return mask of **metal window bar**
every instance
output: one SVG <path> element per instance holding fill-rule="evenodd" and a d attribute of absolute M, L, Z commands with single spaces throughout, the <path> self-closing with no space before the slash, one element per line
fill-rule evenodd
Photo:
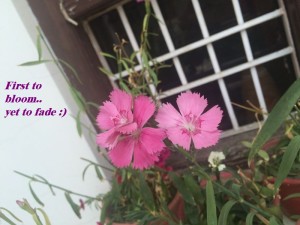
<path fill-rule="evenodd" d="M 152 0 L 151 3 L 154 12 L 159 22 L 159 26 L 162 32 L 163 36 L 168 48 L 169 52 L 171 52 L 175 51 L 175 48 L 169 32 L 167 27 L 165 21 L 158 4 L 156 0 Z M 181 64 L 178 57 L 174 57 L 173 60 L 174 65 L 180 80 L 182 85 L 184 85 L 188 83 L 184 72 Z"/>
<path fill-rule="evenodd" d="M 194 42 L 183 47 L 176 49 L 173 51 L 163 55 L 156 58 L 155 57 L 155 61 L 159 62 L 163 62 L 193 50 L 207 45 L 208 44 L 224 38 L 252 27 L 265 22 L 276 18 L 281 16 L 283 12 L 281 12 L 283 11 L 279 9 L 256 18 L 248 21 L 240 25 L 237 25 L 228 29 L 213 35 L 212 35 L 207 38 Z M 140 71 L 141 67 L 142 66 L 138 65 L 135 69 Z M 125 70 L 122 74 L 123 76 L 127 76 L 128 74 Z M 117 73 L 114 79 L 118 79 L 118 75 Z"/>
<path fill-rule="evenodd" d="M 169 33 L 166 27 L 160 25 L 163 34 L 170 52 L 160 56 L 155 59 L 156 61 L 161 62 L 171 59 L 174 61 L 174 64 L 179 62 L 181 69 L 182 69 L 178 56 L 185 53 L 204 46 L 207 46 L 210 58 L 214 66 L 215 73 L 207 77 L 188 83 L 182 82 L 183 85 L 163 92 L 159 98 L 161 99 L 181 92 L 213 81 L 220 80 L 223 78 L 244 70 L 246 69 L 250 69 L 254 83 L 255 80 L 259 83 L 257 76 L 256 66 L 287 55 L 291 55 L 294 68 L 297 75 L 300 74 L 299 65 L 297 61 L 297 57 L 294 50 L 294 46 L 283 1 L 284 0 L 278 0 L 280 8 L 271 12 L 255 18 L 244 23 L 242 16 L 238 15 L 240 12 L 240 5 L 236 0 L 232 0 L 236 16 L 238 21 L 237 25 L 228 29 L 213 35 L 209 36 L 208 32 L 204 39 L 200 40 L 177 49 L 175 49 Z M 250 45 L 247 33 L 245 30 L 278 17 L 282 17 L 287 37 L 289 47 L 284 48 L 280 50 L 261 57 L 256 59 L 253 59 L 252 51 Z M 222 71 L 218 68 L 218 64 L 213 47 L 211 43 L 239 32 L 241 33 L 242 39 L 248 62 L 236 66 Z M 88 19 L 85 24 L 85 27 L 88 33 L 92 43 L 97 52 L 99 59 L 104 67 L 109 70 L 109 66 L 105 58 L 100 54 L 101 49 L 94 36 L 88 24 Z M 257 128 L 257 123 L 255 123 L 239 127 L 239 130 L 235 130 L 235 125 L 233 130 L 226 131 L 222 136 L 227 136 L 235 134 L 238 132 Z M 111 78 L 112 83 L 118 79 L 119 74 L 115 74 L 115 76 Z M 227 91 L 223 80 L 223 84 L 219 82 L 220 88 Z M 257 94 L 263 97 L 263 95 L 259 94 L 260 89 L 259 86 L 255 86 L 256 88 Z M 121 76 L 127 76 L 128 74 L 125 70 Z M 142 65 L 138 65 L 135 69 L 140 70 Z M 186 78 L 183 72 L 180 78 L 184 77 L 186 81 Z M 153 6 L 158 5 L 155 0 Z M 175 62 L 173 58 L 177 58 L 178 62 Z M 196 0 L 192 0 L 194 5 L 197 1 Z M 128 33 L 126 26 L 124 25 L 126 32 Z M 180 68 L 175 67 L 178 72 Z M 202 26 L 199 19 L 200 28 Z M 260 102 L 261 106 L 264 104 Z M 116 9 L 121 6 L 117 6 Z M 197 7 L 193 7 L 197 10 Z"/>
<path fill-rule="evenodd" d="M 290 28 L 288 20 L 288 18 L 285 6 L 283 0 L 278 0 L 278 5 L 279 3 L 280 8 L 283 12 L 283 14 L 282 18 L 286 35 L 288 43 L 288 45 L 293 47 L 294 49 L 294 44 L 291 31 Z M 291 54 L 292 64 L 293 62 L 294 69 L 296 76 L 296 77 L 300 78 L 300 70 L 296 52 L 295 49 Z"/>
<path fill-rule="evenodd" d="M 295 50 L 291 47 L 287 47 L 285 48 L 280 50 L 261 57 L 254 60 L 250 62 L 244 63 L 234 67 L 224 70 L 219 73 L 216 74 L 212 74 L 204 78 L 188 83 L 187 85 L 178 87 L 164 91 L 160 97 L 162 99 L 179 93 L 188 89 L 191 89 L 201 85 L 207 83 L 214 81 L 220 78 L 223 78 L 250 68 L 256 66 L 260 65 L 262 64 L 287 55 L 289 55 Z"/>
<path fill-rule="evenodd" d="M 127 35 L 134 51 L 139 52 L 139 46 L 134 34 L 125 12 L 123 6 L 118 6 L 117 9 L 117 11 L 121 19 L 121 21 L 125 29 Z M 154 85 L 152 84 L 150 84 L 149 87 L 151 91 L 151 93 L 155 96 L 157 95 L 157 91 Z M 139 54 L 137 54 L 137 58 L 140 64 L 141 64 L 142 60 L 141 59 L 141 55 Z"/>
<path fill-rule="evenodd" d="M 252 67 L 251 66 L 250 71 L 255 89 L 260 107 L 262 109 L 266 112 L 267 112 L 267 108 L 264 97 L 263 93 L 259 79 L 258 74 L 256 67 Z M 247 60 L 248 62 L 254 60 L 253 55 L 249 40 L 248 35 L 246 30 L 243 30 L 240 32 L 244 49 L 246 54 Z M 232 2 L 236 18 L 239 25 L 243 24 L 245 22 L 244 21 L 240 5 L 238 1 L 239 0 L 232 0 Z M 267 116 L 264 114 L 263 116 L 265 120 Z"/>
<path fill-rule="evenodd" d="M 237 119 L 231 103 L 231 101 L 224 81 L 223 78 L 218 78 L 220 79 L 217 79 L 220 90 L 225 103 L 226 108 L 228 112 L 231 123 L 233 127 L 236 131 L 239 127 Z M 209 38 L 209 34 L 204 17 L 202 11 L 201 7 L 198 0 L 192 0 L 193 5 L 198 21 L 204 39 Z M 221 72 L 218 60 L 217 59 L 212 43 L 208 43 L 206 47 L 207 47 L 208 52 L 214 71 L 216 74 Z"/>
<path fill-rule="evenodd" d="M 107 61 L 103 55 L 101 55 L 102 50 L 101 49 L 91 28 L 88 23 L 88 21 L 85 21 L 83 24 L 83 26 L 92 44 L 92 45 L 96 52 L 96 54 L 103 67 L 104 68 L 109 71 L 111 71 L 111 69 Z M 111 79 L 109 79 L 113 87 L 116 88 L 117 86 L 112 77 L 108 77 Z"/>

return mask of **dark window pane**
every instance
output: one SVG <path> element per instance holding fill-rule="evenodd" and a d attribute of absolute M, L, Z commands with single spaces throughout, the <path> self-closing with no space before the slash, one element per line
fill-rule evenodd
<path fill-rule="evenodd" d="M 250 0 L 252 1 L 246 0 L 239 0 L 241 7 L 244 19 L 246 21 L 250 20 L 254 18 L 270 12 L 275 10 L 279 8 L 278 5 L 277 0 Z"/>
<path fill-rule="evenodd" d="M 259 77 L 263 92 L 265 100 L 267 105 L 268 111 L 270 111 L 283 93 L 284 93 L 296 78 L 291 61 L 290 56 L 287 56 L 282 58 L 277 59 L 257 67 L 258 69 Z"/>
<path fill-rule="evenodd" d="M 199 0 L 199 2 L 205 18 L 209 33 L 214 34 L 236 25 L 237 25 L 237 21 L 235 15 L 233 7 L 231 0 Z"/>
<path fill-rule="evenodd" d="M 124 9 L 128 18 L 130 24 L 134 34 L 138 42 L 139 43 L 140 43 L 140 39 L 141 33 L 143 26 L 143 21 L 145 13 L 145 8 L 144 4 L 138 4 L 134 1 L 132 1 L 124 6 Z M 150 53 L 152 57 L 156 57 L 166 53 L 168 52 L 168 50 L 160 29 L 158 22 L 154 17 L 150 17 L 149 28 L 149 32 L 151 33 L 148 37 L 149 42 L 150 46 Z"/>
<path fill-rule="evenodd" d="M 220 68 L 223 70 L 237 65 L 243 63 L 247 61 L 246 59 L 245 52 L 241 38 L 240 34 L 238 33 L 236 34 L 235 34 L 215 42 L 213 44 L 216 54 L 218 60 L 220 65 Z"/>
<path fill-rule="evenodd" d="M 184 0 L 168 1 L 162 0 L 164 1 L 158 1 L 161 10 L 165 20 L 168 29 L 172 38 L 175 48 L 178 48 L 203 38 L 200 29 L 193 7 L 192 2 Z"/>
<path fill-rule="evenodd" d="M 223 118 L 221 122 L 219 127 L 221 130 L 225 130 L 232 129 L 232 126 L 227 110 L 218 84 L 217 81 L 215 81 L 192 89 L 193 92 L 197 92 L 200 93 L 201 97 L 203 94 L 206 99 L 207 97 L 208 105 L 207 109 L 209 109 L 215 105 L 218 105 L 223 111 Z"/>
<path fill-rule="evenodd" d="M 113 45 L 115 44 L 119 44 L 119 41 L 116 34 L 117 33 L 120 38 L 122 39 L 128 40 L 128 38 L 125 31 L 120 18 L 116 10 L 112 11 L 110 11 L 110 12 L 98 17 L 90 22 L 90 25 L 93 32 L 98 43 L 99 44 L 102 51 L 110 54 L 115 56 L 115 54 L 113 50 Z M 113 73 L 114 73 L 118 72 L 117 68 L 117 64 L 115 60 L 108 58 L 106 58 L 111 69 Z M 126 53 L 130 55 L 133 51 L 133 50 L 130 44 L 126 44 L 128 45 L 125 45 L 125 49 Z"/>
<path fill-rule="evenodd" d="M 252 107 L 246 102 L 248 101 L 252 104 L 257 107 L 259 107 L 259 105 L 255 89 L 251 75 L 249 70 L 247 70 L 230 76 L 225 78 L 224 80 L 230 97 L 231 102 L 247 107 Z M 240 126 L 252 123 L 256 121 L 255 113 L 237 106 L 233 105 L 233 108 L 239 124 Z"/>
<path fill-rule="evenodd" d="M 174 65 L 172 60 L 170 60 L 163 63 L 169 67 L 167 67 L 163 68 L 158 71 L 158 80 L 162 82 L 160 84 L 159 82 L 158 89 L 160 91 L 164 91 L 169 89 L 174 88 L 181 85 L 181 83 L 176 71 L 176 69 Z"/>
<path fill-rule="evenodd" d="M 286 38 L 284 29 L 281 18 L 277 18 L 279 19 L 274 19 L 272 20 L 251 28 L 247 30 L 254 57 L 257 58 L 267 54 L 281 49 L 288 46 L 288 44 Z"/>
<path fill-rule="evenodd" d="M 169 103 L 173 106 L 178 110 L 179 110 L 176 102 L 177 98 L 178 97 L 180 93 L 179 94 L 173 95 L 165 98 L 160 101 L 163 103 Z"/>
<path fill-rule="evenodd" d="M 206 47 L 202 47 L 204 48 L 197 49 L 179 56 L 180 61 L 182 65 L 183 69 L 188 81 L 193 81 L 214 73 L 208 54 Z"/>

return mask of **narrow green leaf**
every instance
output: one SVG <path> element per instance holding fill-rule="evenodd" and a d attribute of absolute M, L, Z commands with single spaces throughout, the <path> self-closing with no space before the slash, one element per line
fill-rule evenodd
<path fill-rule="evenodd" d="M 233 200 L 231 200 L 227 202 L 222 208 L 219 216 L 218 225 L 226 225 L 227 223 L 229 213 L 231 209 L 234 205 L 237 202 Z"/>
<path fill-rule="evenodd" d="M 270 221 L 270 225 L 279 225 L 279 224 L 277 220 L 273 215 L 272 218 L 271 216 L 269 223 Z"/>
<path fill-rule="evenodd" d="M 36 202 L 42 206 L 44 206 L 44 204 L 38 197 L 34 191 L 31 185 L 31 182 L 29 182 L 29 188 L 31 193 L 33 197 L 36 201 Z"/>
<path fill-rule="evenodd" d="M 124 60 L 120 59 L 120 61 L 123 66 L 128 73 L 129 75 L 131 71 L 130 70 L 127 64 Z"/>
<path fill-rule="evenodd" d="M 36 211 L 33 215 L 32 213 L 32 217 L 34 221 L 36 224 L 37 225 L 43 225 L 39 217 L 36 213 Z"/>
<path fill-rule="evenodd" d="M 143 24 L 143 31 L 147 31 L 148 29 L 149 19 L 150 15 L 148 14 L 147 13 L 144 17 Z"/>
<path fill-rule="evenodd" d="M 20 222 L 22 222 L 22 220 L 21 220 L 10 211 L 8 209 L 1 207 L 0 208 L 0 213 L 2 213 L 1 210 L 6 212 L 16 220 Z"/>
<path fill-rule="evenodd" d="M 291 141 L 287 147 L 287 148 L 284 154 L 278 170 L 278 172 L 274 186 L 275 191 L 277 191 L 283 180 L 288 176 L 290 169 L 291 169 L 300 149 L 300 136 L 295 136 Z"/>
<path fill-rule="evenodd" d="M 85 104 L 90 105 L 96 108 L 97 109 L 99 109 L 99 105 L 95 103 L 91 102 L 88 102 Z"/>
<path fill-rule="evenodd" d="M 77 130 L 79 136 L 81 137 L 82 133 L 81 118 L 80 119 L 81 115 L 81 111 L 78 111 L 77 116 L 75 118 L 76 122 L 76 126 Z"/>
<path fill-rule="evenodd" d="M 149 73 L 151 77 L 153 80 L 155 86 L 157 86 L 159 82 L 158 79 L 157 74 L 150 68 L 148 68 Z"/>
<path fill-rule="evenodd" d="M 246 219 L 246 225 L 253 225 L 253 220 L 256 213 L 255 212 L 251 212 L 247 214 Z"/>
<path fill-rule="evenodd" d="M 101 55 L 108 58 L 115 59 L 116 61 L 116 57 L 115 57 L 112 55 L 108 53 L 102 52 L 100 52 Z"/>
<path fill-rule="evenodd" d="M 51 225 L 51 223 L 48 216 L 45 212 L 45 211 L 40 208 L 37 208 L 37 210 L 41 212 L 44 218 L 46 225 Z"/>
<path fill-rule="evenodd" d="M 133 61 L 134 61 L 135 58 L 139 52 L 140 51 L 134 51 L 130 56 L 130 60 Z"/>
<path fill-rule="evenodd" d="M 300 193 L 293 193 L 295 194 L 291 194 L 284 198 L 283 200 L 286 200 L 294 198 L 300 198 Z"/>
<path fill-rule="evenodd" d="M 70 70 L 71 70 L 71 71 L 79 82 L 82 84 L 82 82 L 80 78 L 78 73 L 77 72 L 74 68 L 74 67 L 70 65 L 70 64 L 65 61 L 61 59 L 58 59 L 57 61 L 64 65 Z"/>
<path fill-rule="evenodd" d="M 98 166 L 96 165 L 94 165 L 94 166 L 97 176 L 101 182 L 103 179 L 104 179 L 102 174 Z"/>
<path fill-rule="evenodd" d="M 31 61 L 20 64 L 19 66 L 32 66 L 41 64 L 53 61 L 51 60 L 38 60 L 36 61 Z"/>
<path fill-rule="evenodd" d="M 71 197 L 69 192 L 65 192 L 65 196 L 67 200 L 74 212 L 77 216 L 79 218 L 81 218 L 80 209 L 80 207 L 76 204 L 74 202 Z"/>
<path fill-rule="evenodd" d="M 0 218 L 1 218 L 5 221 L 11 225 L 17 225 L 5 215 L 0 211 Z"/>
<path fill-rule="evenodd" d="M 192 194 L 195 201 L 196 202 L 200 203 L 203 199 L 202 199 L 203 197 L 201 192 L 201 188 L 200 190 L 199 185 L 195 180 L 192 175 L 187 175 L 185 176 L 184 177 L 184 181 L 185 185 Z"/>
<path fill-rule="evenodd" d="M 266 161 L 269 161 L 269 156 L 267 152 L 263 150 L 259 150 L 258 153 L 259 156 Z"/>
<path fill-rule="evenodd" d="M 300 95 L 300 79 L 297 79 L 289 88 L 285 93 L 279 100 L 272 110 L 263 126 L 258 134 L 255 139 L 248 157 L 248 164 L 254 158 L 258 151 L 267 140 L 277 131 L 281 124 L 285 121 L 293 107 L 295 103 L 298 99 Z"/>
<path fill-rule="evenodd" d="M 143 65 L 147 68 L 149 68 L 149 62 L 147 54 L 144 52 L 142 52 L 142 57 Z"/>
<path fill-rule="evenodd" d="M 79 92 L 73 87 L 71 86 L 69 87 L 70 89 L 71 94 L 77 105 L 81 111 L 85 111 L 84 101 L 85 103 L 85 101 L 83 97 L 80 92 Z"/>
<path fill-rule="evenodd" d="M 154 210 L 155 208 L 154 198 L 150 188 L 148 185 L 142 172 L 141 172 L 139 177 L 140 185 L 140 192 L 141 196 L 144 201 L 146 205 L 150 210 Z"/>
<path fill-rule="evenodd" d="M 42 53 L 41 42 L 41 37 L 39 33 L 37 36 L 36 44 L 38 55 L 38 60 L 40 61 L 42 57 Z"/>
<path fill-rule="evenodd" d="M 102 67 L 99 67 L 99 70 L 106 75 L 110 77 L 114 76 L 114 74 L 110 71 Z"/>
<path fill-rule="evenodd" d="M 208 180 L 206 186 L 206 198 L 207 206 L 206 204 L 207 210 L 207 224 L 212 225 L 217 225 L 217 218 L 216 205 L 214 192 L 213 185 L 211 180 Z"/>
<path fill-rule="evenodd" d="M 174 184 L 174 185 L 181 194 L 184 200 L 189 203 L 193 205 L 196 205 L 195 201 L 192 194 L 187 188 L 185 184 L 184 180 L 183 180 L 175 174 L 174 173 L 170 173 L 170 176 Z"/>
<path fill-rule="evenodd" d="M 121 88 L 127 92 L 128 93 L 130 93 L 130 90 L 126 84 L 125 84 L 121 79 L 119 83 L 121 87 Z"/>
<path fill-rule="evenodd" d="M 88 164 L 84 169 L 82 175 L 82 179 L 84 180 L 86 172 L 89 167 L 93 165 L 94 164 Z"/>
<path fill-rule="evenodd" d="M 47 180 L 43 177 L 39 175 L 34 175 L 34 176 L 39 178 L 45 182 L 47 184 L 53 195 L 55 195 L 55 193 L 51 185 L 48 181 L 49 180 Z"/>

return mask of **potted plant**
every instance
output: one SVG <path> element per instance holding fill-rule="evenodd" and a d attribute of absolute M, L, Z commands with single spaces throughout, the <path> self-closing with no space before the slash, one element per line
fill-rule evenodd
<path fill-rule="evenodd" d="M 179 94 L 176 101 L 177 107 L 169 103 L 161 104 L 155 94 L 151 90 L 150 86 L 157 86 L 158 82 L 156 70 L 162 66 L 153 61 L 147 50 L 149 44 L 147 40 L 149 19 L 151 15 L 151 8 L 149 0 L 145 1 L 146 11 L 142 30 L 140 51 L 127 56 L 124 46 L 127 42 L 122 39 L 114 46 L 115 56 L 103 53 L 104 56 L 116 59 L 119 68 L 124 67 L 128 73 L 128 77 L 124 78 L 120 70 L 119 85 L 120 89 L 114 89 L 108 98 L 100 107 L 96 121 L 100 130 L 97 136 L 97 143 L 105 152 L 107 159 L 111 162 L 113 174 L 111 184 L 111 189 L 108 193 L 94 197 L 79 194 L 52 184 L 42 177 L 22 175 L 30 179 L 30 183 L 35 182 L 42 183 L 50 187 L 51 191 L 58 189 L 64 191 L 67 200 L 78 217 L 83 205 L 94 202 L 101 203 L 101 214 L 99 224 L 149 224 L 192 225 L 207 224 L 211 225 L 222 224 L 251 224 L 269 224 L 273 225 L 282 224 L 282 215 L 277 201 L 278 193 L 282 198 L 283 182 L 291 171 L 298 168 L 300 139 L 299 130 L 299 111 L 296 107 L 296 114 L 292 117 L 295 124 L 289 126 L 287 138 L 275 144 L 274 153 L 275 157 L 266 155 L 261 149 L 286 119 L 300 96 L 300 80 L 296 81 L 282 97 L 272 111 L 252 144 L 248 159 L 249 168 L 227 167 L 223 162 L 225 157 L 223 153 L 212 152 L 208 160 L 208 166 L 200 165 L 194 156 L 197 152 L 214 145 L 219 141 L 221 133 L 218 127 L 223 115 L 222 109 L 217 105 L 207 109 L 208 101 L 202 94 L 189 91 Z M 178 152 L 190 162 L 189 166 L 181 171 L 174 171 L 166 163 L 169 152 Z M 141 70 L 135 71 L 135 63 L 133 59 L 137 54 L 141 56 Z M 94 166 L 99 178 L 103 179 L 99 169 L 100 165 L 89 161 L 89 165 Z M 30 185 L 30 190 L 37 202 L 42 203 Z M 71 198 L 76 195 L 85 198 L 78 203 Z M 271 175 L 275 178 L 274 185 L 264 178 Z M 111 75 L 109 71 L 101 69 L 104 74 Z M 286 198 L 296 199 L 294 195 L 290 195 Z M 281 206 L 287 200 L 281 198 Z M 277 167 L 275 161 L 281 159 Z"/>
<path fill-rule="evenodd" d="M 300 204 L 300 152 L 300 112 L 299 108 L 300 86 L 300 81 L 296 80 L 294 83 L 282 97 L 270 113 L 266 121 L 254 141 L 251 150 L 249 157 L 249 162 L 255 159 L 255 165 L 258 171 L 261 173 L 274 183 L 274 194 L 278 192 L 280 197 L 280 202 L 284 213 L 291 218 L 299 218 L 300 214 L 299 206 Z M 273 137 L 272 136 L 284 123 L 286 130 L 284 135 Z M 268 154 L 267 156 L 261 149 L 265 149 Z"/>

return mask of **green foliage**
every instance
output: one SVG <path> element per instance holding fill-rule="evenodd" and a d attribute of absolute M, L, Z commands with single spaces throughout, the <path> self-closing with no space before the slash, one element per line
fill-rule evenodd
<path fill-rule="evenodd" d="M 266 121 L 261 129 L 259 133 L 256 137 L 253 143 L 251 150 L 249 154 L 249 158 L 248 160 L 249 162 L 254 159 L 254 158 L 257 153 L 261 148 L 266 141 L 271 138 L 271 137 L 279 128 L 282 124 L 287 118 L 298 99 L 299 99 L 300 95 L 300 79 L 297 79 L 289 88 L 276 104 L 273 109 L 268 116 L 267 120 Z"/>
<path fill-rule="evenodd" d="M 115 177 L 112 181 L 112 185 L 111 189 L 103 198 L 103 205 L 101 215 L 101 220 L 103 224 L 108 217 L 110 221 L 117 222 L 131 222 L 140 221 L 141 224 L 146 224 L 151 221 L 159 219 L 163 221 L 173 221 L 174 225 L 174 220 L 171 215 L 172 215 L 167 206 L 167 202 L 170 202 L 175 195 L 176 191 L 171 191 L 173 188 L 172 184 L 167 184 L 168 181 L 161 183 L 161 171 L 149 170 L 140 171 L 130 168 L 126 168 L 128 169 L 116 170 Z M 171 197 L 167 195 L 173 193 Z"/>
<path fill-rule="evenodd" d="M 300 136 L 295 136 L 291 141 L 287 147 L 287 148 L 284 154 L 283 155 L 281 163 L 279 167 L 278 172 L 274 186 L 275 190 L 276 191 L 277 191 L 282 182 L 288 175 L 293 165 L 295 160 L 299 153 L 300 147 Z"/>
<path fill-rule="evenodd" d="M 23 222 L 21 220 L 10 211 L 8 209 L 1 207 L 0 208 L 0 218 L 4 220 L 6 222 L 11 225 L 17 225 L 5 214 L 7 214 L 15 220 L 19 222 Z"/>
<path fill-rule="evenodd" d="M 67 201 L 70 205 L 72 209 L 79 219 L 80 217 L 81 219 L 80 206 L 74 202 L 69 192 L 65 192 L 65 196 L 67 200 Z"/>
<path fill-rule="evenodd" d="M 217 225 L 217 218 L 216 205 L 214 193 L 214 189 L 213 186 L 212 181 L 208 180 L 206 186 L 206 192 L 207 210 L 207 223 L 211 225 Z"/>

